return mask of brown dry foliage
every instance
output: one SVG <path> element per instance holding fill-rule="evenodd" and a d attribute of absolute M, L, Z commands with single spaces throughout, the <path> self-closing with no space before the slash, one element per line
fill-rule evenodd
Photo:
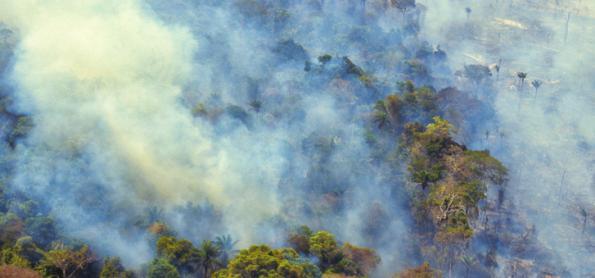
<path fill-rule="evenodd" d="M 0 278 L 41 278 L 42 276 L 38 273 L 30 269 L 22 268 L 14 266 L 8 265 L 2 265 L 4 266 L 0 266 Z"/>

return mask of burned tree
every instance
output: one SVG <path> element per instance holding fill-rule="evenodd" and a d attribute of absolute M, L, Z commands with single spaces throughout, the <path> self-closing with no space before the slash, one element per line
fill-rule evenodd
<path fill-rule="evenodd" d="M 524 83 L 525 78 L 526 80 L 527 74 L 528 73 L 522 72 L 517 72 L 517 77 L 520 79 L 521 85 L 520 89 L 522 90 Z"/>
<path fill-rule="evenodd" d="M 531 84 L 532 84 L 532 85 L 535 89 L 535 97 L 537 97 L 537 92 L 539 88 L 542 84 L 543 82 L 540 80 L 536 80 L 538 79 L 534 80 L 533 80 Z"/>

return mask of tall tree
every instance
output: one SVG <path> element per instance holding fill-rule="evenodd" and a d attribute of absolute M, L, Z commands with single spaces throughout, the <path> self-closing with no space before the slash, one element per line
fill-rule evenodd
<path fill-rule="evenodd" d="M 535 89 L 535 97 L 537 97 L 537 92 L 539 88 L 542 84 L 542 82 L 543 81 L 535 79 L 537 80 L 533 80 L 531 84 L 532 84 L 532 85 Z"/>
<path fill-rule="evenodd" d="M 70 249 L 61 244 L 55 249 L 44 254 L 44 258 L 40 261 L 41 268 L 52 267 L 59 269 L 62 278 L 76 277 L 77 273 L 83 270 L 90 264 L 96 261 L 96 257 L 91 252 L 88 246 L 86 244 L 77 250 Z"/>
<path fill-rule="evenodd" d="M 332 265 L 340 260 L 341 254 L 336 241 L 334 235 L 329 232 L 325 231 L 318 231 L 310 238 L 309 242 L 310 248 L 310 252 L 314 255 L 319 258 L 319 265 L 322 270 L 326 270 L 328 268 Z"/>
<path fill-rule="evenodd" d="M 127 271 L 122 265 L 119 257 L 106 257 L 102 269 L 100 273 L 100 278 L 130 278 L 135 277 L 131 271 Z"/>
<path fill-rule="evenodd" d="M 522 72 L 517 72 L 517 77 L 520 79 L 521 85 L 520 89 L 522 90 L 523 88 L 525 78 L 526 80 L 527 74 L 528 73 Z"/>
<path fill-rule="evenodd" d="M 219 263 L 218 258 L 220 254 L 220 249 L 218 245 L 209 240 L 204 240 L 199 249 L 199 255 L 201 259 L 201 264 L 203 271 L 204 277 L 210 277 L 209 275 L 210 271 L 216 267 Z"/>
<path fill-rule="evenodd" d="M 234 249 L 235 246 L 238 242 L 238 240 L 232 240 L 232 237 L 229 235 L 223 235 L 221 236 L 217 236 L 215 240 L 215 244 L 219 249 L 220 254 L 219 258 L 222 265 L 226 265 L 231 257 L 235 255 L 238 251 Z"/>
<path fill-rule="evenodd" d="M 148 271 L 148 278 L 180 278 L 180 275 L 175 266 L 174 266 L 164 258 L 160 258 L 158 259 L 154 259 L 149 266 Z"/>

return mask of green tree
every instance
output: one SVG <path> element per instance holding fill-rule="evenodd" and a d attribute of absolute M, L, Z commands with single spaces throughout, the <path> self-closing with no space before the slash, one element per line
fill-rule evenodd
<path fill-rule="evenodd" d="M 148 268 L 148 278 L 179 278 L 180 276 L 175 266 L 171 265 L 166 259 L 161 258 L 157 259 L 154 259 L 151 263 Z"/>
<path fill-rule="evenodd" d="M 233 257 L 237 252 L 238 251 L 234 249 L 235 245 L 239 242 L 236 240 L 234 241 L 230 235 L 224 235 L 220 236 L 217 236 L 215 240 L 215 244 L 219 249 L 220 254 L 219 256 L 219 260 L 222 265 L 226 265 L 231 257 Z"/>
<path fill-rule="evenodd" d="M 212 269 L 216 268 L 219 263 L 218 258 L 220 254 L 220 249 L 218 245 L 209 240 L 204 240 L 199 249 L 199 255 L 201 260 L 201 264 L 204 276 L 205 277 L 209 277 L 209 274 Z"/>
<path fill-rule="evenodd" d="M 119 257 L 106 257 L 102 269 L 100 273 L 100 278 L 132 278 L 133 274 L 131 271 L 127 271 L 122 265 Z"/>
<path fill-rule="evenodd" d="M 167 260 L 178 269 L 181 273 L 195 273 L 199 271 L 201 264 L 201 255 L 199 250 L 193 246 L 191 242 L 185 239 L 179 240 L 171 236 L 161 236 L 157 242 L 157 255 Z"/>
<path fill-rule="evenodd" d="M 26 236 L 18 239 L 15 244 L 14 248 L 18 255 L 24 258 L 30 262 L 34 265 L 38 263 L 43 257 L 43 250 L 38 247 L 30 236 Z"/>
<path fill-rule="evenodd" d="M 61 243 L 57 248 L 45 253 L 38 267 L 41 270 L 46 273 L 51 272 L 52 268 L 59 270 L 60 277 L 65 278 L 75 277 L 77 273 L 83 271 L 90 264 L 96 261 L 95 257 L 91 252 L 88 246 L 84 245 L 77 250 L 71 249 L 66 247 Z"/>
<path fill-rule="evenodd" d="M 245 277 L 250 277 L 291 278 L 303 278 L 318 277 L 316 267 L 306 262 L 301 261 L 298 254 L 292 249 L 272 249 L 265 245 L 255 245 L 247 249 L 241 250 L 237 256 L 229 262 L 228 267 L 214 273 L 213 277 L 220 278 Z"/>
<path fill-rule="evenodd" d="M 318 231 L 310 237 L 309 243 L 310 247 L 310 253 L 316 256 L 319 260 L 319 266 L 323 271 L 341 260 L 341 254 L 340 250 L 337 245 L 334 235 L 329 232 L 325 231 Z"/>
<path fill-rule="evenodd" d="M 3 265 L 12 265 L 17 267 L 26 268 L 30 267 L 32 266 L 31 262 L 19 254 L 19 253 L 18 249 L 14 248 L 3 248 L 0 252 L 0 264 Z"/>

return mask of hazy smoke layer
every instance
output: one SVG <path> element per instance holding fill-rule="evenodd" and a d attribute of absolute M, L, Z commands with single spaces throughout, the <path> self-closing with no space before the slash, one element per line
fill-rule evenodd
<path fill-rule="evenodd" d="M 182 88 L 201 69 L 193 67 L 192 59 L 198 45 L 187 28 L 168 26 L 156 20 L 136 1 L 3 1 L 0 5 L 0 18 L 18 31 L 21 41 L 18 47 L 13 77 L 18 87 L 18 102 L 20 109 L 33 115 L 36 126 L 27 143 L 21 146 L 17 184 L 48 199 L 58 216 L 73 227 L 89 227 L 89 231 L 74 231 L 82 238 L 96 239 L 101 235 L 110 235 L 112 228 L 94 224 L 96 215 L 108 215 L 146 205 L 174 206 L 192 201 L 209 200 L 240 226 L 258 222 L 265 216 L 274 214 L 277 209 L 274 179 L 279 177 L 275 167 L 283 162 L 274 155 L 269 157 L 268 170 L 247 161 L 253 150 L 226 148 L 225 138 L 215 139 L 209 129 L 194 122 L 188 110 L 182 107 L 180 100 Z M 104 236 L 105 243 L 112 242 L 115 249 L 124 244 Z M 96 199 L 91 207 L 79 207 L 89 199 Z M 243 236 L 248 237 L 250 229 L 243 227 L 240 231 L 249 231 Z M 102 191 L 93 192 L 94 185 Z"/>
<path fill-rule="evenodd" d="M 579 1 L 418 1 L 417 8 L 404 11 L 388 7 L 387 1 L 251 1 L 117 0 L 61 1 L 0 1 L 0 20 L 16 32 L 18 40 L 9 79 L 15 89 L 16 110 L 31 115 L 35 126 L 28 138 L 16 146 L 16 175 L 14 186 L 45 202 L 71 235 L 92 242 L 100 252 L 122 256 L 127 265 L 139 265 L 152 256 L 144 229 L 132 230 L 138 218 L 150 211 L 150 220 L 163 220 L 181 235 L 196 242 L 223 233 L 231 233 L 244 246 L 254 243 L 284 244 L 285 229 L 300 224 L 333 231 L 341 239 L 376 248 L 382 256 L 381 276 L 421 262 L 409 244 L 414 244 L 409 206 L 402 187 L 406 174 L 394 170 L 405 167 L 402 161 L 373 162 L 374 153 L 365 138 L 374 102 L 398 90 L 396 82 L 415 77 L 403 62 L 428 53 L 448 53 L 443 62 L 427 62 L 428 77 L 414 79 L 417 85 L 430 85 L 439 90 L 452 85 L 492 106 L 477 118 L 460 120 L 458 140 L 474 149 L 487 148 L 511 170 L 503 211 L 527 227 L 532 227 L 535 238 L 556 258 L 522 257 L 538 261 L 559 262 L 573 277 L 593 272 L 595 204 L 595 116 L 593 90 L 595 29 L 593 4 Z M 493 75 L 484 83 L 471 83 L 456 72 L 471 64 L 489 65 Z M 497 255 L 502 269 L 513 256 L 504 245 Z M 348 64 L 358 65 L 365 74 L 355 77 Z M 517 72 L 528 72 L 527 80 L 520 81 Z M 327 53 L 330 60 L 316 59 Z"/>
<path fill-rule="evenodd" d="M 494 81 L 497 91 L 495 107 L 500 125 L 496 130 L 487 127 L 488 139 L 473 142 L 476 147 L 486 147 L 511 169 L 508 196 L 518 211 L 517 218 L 526 220 L 526 225 L 534 225 L 537 240 L 549 251 L 553 252 L 563 264 L 555 266 L 559 270 L 565 268 L 574 278 L 594 272 L 595 259 L 593 255 L 595 234 L 592 227 L 595 214 L 595 84 L 593 80 L 595 66 L 586 62 L 595 59 L 591 46 L 595 44 L 595 3 L 588 1 L 490 1 L 483 3 L 468 1 L 422 1 L 429 7 L 426 19 L 427 27 L 423 32 L 447 48 L 456 69 L 465 64 L 500 65 L 499 79 Z M 527 78 L 522 85 L 517 72 L 527 72 Z M 542 81 L 536 89 L 533 80 Z M 465 11 L 466 6 L 470 8 L 469 17 Z M 535 260 L 544 260 L 534 253 Z"/>

